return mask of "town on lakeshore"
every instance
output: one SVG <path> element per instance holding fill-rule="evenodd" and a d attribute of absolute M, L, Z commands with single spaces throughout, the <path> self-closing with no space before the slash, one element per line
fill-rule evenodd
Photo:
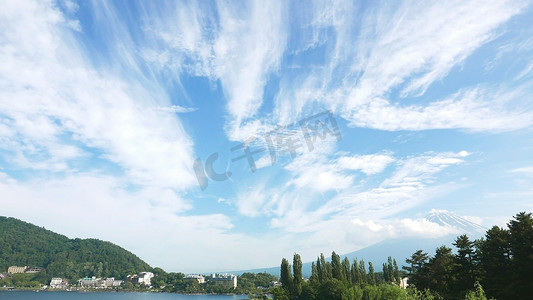
<path fill-rule="evenodd" d="M 94 276 L 79 279 L 74 283 L 70 283 L 67 279 L 59 277 L 53 277 L 50 281 L 49 285 L 41 285 L 41 289 L 59 290 L 94 289 L 114 289 L 128 287 L 128 285 L 150 289 L 152 288 L 152 280 L 155 276 L 153 272 L 144 271 L 136 274 L 129 275 L 122 279 L 117 279 L 113 277 L 107 278 L 98 278 Z M 210 284 L 227 288 L 233 290 L 237 288 L 237 276 L 232 274 L 216 274 L 214 273 L 209 276 L 194 274 L 184 275 L 183 280 L 187 282 L 192 282 L 199 285 L 206 284 Z M 0 279 L 4 279 L 15 274 L 32 274 L 40 272 L 44 269 L 39 267 L 19 266 L 10 266 L 6 274 L 0 273 Z M 272 286 L 277 286 L 279 282 L 271 281 Z M 3 286 L 7 289 L 14 289 L 14 287 Z"/>

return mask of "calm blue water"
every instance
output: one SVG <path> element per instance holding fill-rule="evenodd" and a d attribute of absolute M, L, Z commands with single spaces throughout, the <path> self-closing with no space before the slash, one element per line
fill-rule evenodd
<path fill-rule="evenodd" d="M 230 296 L 222 295 L 187 295 L 175 294 L 153 293 L 131 293 L 109 292 L 100 293 L 98 292 L 46 292 L 10 291 L 2 291 L 0 294 L 0 300 L 15 300 L 90 300 L 94 299 L 98 300 L 102 299 L 103 300 L 225 300 L 248 299 L 248 297 L 244 295 L 234 295 Z"/>

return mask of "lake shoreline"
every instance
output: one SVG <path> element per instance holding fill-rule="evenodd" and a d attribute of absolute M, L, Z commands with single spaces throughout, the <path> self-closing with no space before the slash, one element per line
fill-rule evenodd
<path fill-rule="evenodd" d="M 222 294 L 212 293 L 177 293 L 161 291 L 152 291 L 148 290 L 144 291 L 128 290 L 107 290 L 103 289 L 99 290 L 95 289 L 79 289 L 71 290 L 49 289 L 45 289 L 37 290 L 29 288 L 25 289 L 26 288 L 21 288 L 9 289 L 1 287 L 0 292 L 33 292 L 37 293 L 44 292 L 58 293 L 56 292 L 75 293 L 144 293 L 167 294 L 192 295 L 218 295 L 222 296 L 245 295 L 249 294 L 229 293 Z"/>
<path fill-rule="evenodd" d="M 94 299 L 107 300 L 189 300 L 243 300 L 250 299 L 247 295 L 243 295 L 195 294 L 186 294 L 170 293 L 141 291 L 119 291 L 115 292 L 105 291 L 69 291 L 25 290 L 5 290 L 0 290 L 0 298 L 7 300 L 90 300 Z"/>
<path fill-rule="evenodd" d="M 52 289 L 44 289 L 40 290 L 19 288 L 13 289 L 8 289 L 0 286 L 0 293 L 14 293 L 21 292 L 44 293 L 78 293 L 82 294 L 87 293 L 111 293 L 109 294 L 118 293 L 126 293 L 131 294 L 135 293 L 142 294 L 168 294 L 188 296 L 246 296 L 249 294 L 229 293 L 225 294 L 209 293 L 178 293 L 159 291 L 151 291 L 119 290 L 109 290 L 101 289 L 103 290 L 87 289 L 66 290 Z"/>

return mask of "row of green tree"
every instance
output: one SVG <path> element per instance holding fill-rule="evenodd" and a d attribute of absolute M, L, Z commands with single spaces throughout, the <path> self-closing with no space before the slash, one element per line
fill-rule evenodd
<path fill-rule="evenodd" d="M 437 292 L 446 299 L 461 299 L 476 282 L 480 282 L 485 289 L 487 296 L 499 299 L 533 299 L 533 221 L 531 213 L 520 212 L 507 225 L 506 229 L 496 226 L 487 231 L 484 238 L 472 241 L 467 235 L 460 235 L 453 244 L 458 251 L 454 254 L 451 248 L 444 246 L 437 248 L 434 256 L 430 256 L 421 250 L 419 250 L 406 260 L 407 264 L 404 268 L 409 274 L 409 283 L 419 288 L 427 288 Z"/>
<path fill-rule="evenodd" d="M 375 285 L 376 283 L 387 282 L 395 283 L 399 285 L 400 283 L 402 273 L 399 269 L 396 260 L 389 257 L 388 259 L 388 263 L 383 264 L 381 273 L 376 273 L 372 262 L 368 262 L 368 273 L 364 260 L 357 261 L 356 258 L 351 264 L 347 256 L 341 261 L 340 256 L 333 251 L 331 258 L 331 262 L 327 261 L 322 253 L 316 262 L 312 262 L 312 274 L 310 278 L 311 282 L 315 281 L 321 283 L 323 283 L 329 279 L 335 278 L 347 284 L 366 284 Z M 284 260 L 285 269 L 288 261 Z M 295 262 L 298 263 L 299 257 L 298 255 Z M 296 269 L 299 267 L 296 263 Z"/>
<path fill-rule="evenodd" d="M 383 272 L 375 272 L 372 262 L 368 262 L 368 271 L 364 261 L 355 259 L 351 264 L 347 257 L 342 260 L 334 251 L 331 256 L 331 261 L 327 261 L 322 253 L 318 258 L 316 263 L 312 262 L 312 274 L 308 281 L 304 280 L 302 276 L 302 262 L 299 254 L 295 254 L 293 258 L 292 271 L 288 259 L 282 259 L 280 276 L 281 286 L 272 290 L 274 299 L 283 300 L 301 299 L 306 300 L 368 300 L 391 299 L 434 299 L 434 295 L 429 290 L 420 292 L 416 288 L 405 290 L 400 285 L 401 278 L 404 272 L 399 269 L 395 259 L 389 258 L 388 263 L 383 264 Z"/>

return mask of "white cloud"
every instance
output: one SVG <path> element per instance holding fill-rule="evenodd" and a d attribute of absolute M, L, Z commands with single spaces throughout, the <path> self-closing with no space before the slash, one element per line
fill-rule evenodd
<path fill-rule="evenodd" d="M 433 238 L 442 237 L 451 234 L 455 234 L 460 232 L 455 228 L 450 226 L 445 226 L 434 223 L 424 218 L 416 219 L 405 218 L 403 219 L 383 220 L 375 221 L 372 220 L 364 221 L 357 219 L 352 220 L 353 225 L 357 227 L 357 230 L 369 231 L 378 236 L 382 239 L 402 237 L 410 237 Z"/>
<path fill-rule="evenodd" d="M 533 175 L 533 166 L 526 166 L 528 167 L 523 167 L 510 170 L 509 172 L 512 173 L 521 173 L 526 174 Z"/>
<path fill-rule="evenodd" d="M 295 179 L 290 181 L 290 183 L 295 184 L 299 188 L 310 188 L 319 192 L 323 192 L 334 189 L 335 190 L 342 190 L 350 186 L 353 180 L 353 177 L 340 174 L 334 171 L 327 171 L 323 170 L 319 167 L 320 168 L 309 168 L 302 172 L 300 176 Z"/>
<path fill-rule="evenodd" d="M 367 127 L 385 130 L 414 130 L 437 129 L 451 129 L 456 128 L 477 131 L 508 131 L 527 127 L 533 124 L 533 115 L 519 104 L 513 109 L 505 108 L 512 103 L 517 103 L 525 95 L 525 91 L 517 90 L 513 91 L 478 88 L 463 90 L 443 100 L 433 102 L 426 106 L 402 106 L 393 105 L 383 98 L 375 98 L 370 102 L 360 105 L 351 112 L 346 112 L 346 116 L 354 126 Z"/>
<path fill-rule="evenodd" d="M 352 101 L 356 102 L 382 95 L 393 87 L 403 83 L 407 83 L 401 92 L 406 96 L 415 93 L 423 93 L 431 83 L 442 78 L 449 72 L 451 68 L 463 62 L 472 52 L 496 36 L 493 30 L 517 13 L 525 6 L 526 2 L 499 2 L 488 5 L 482 2 L 471 2 L 467 3 L 460 1 L 431 3 L 414 1 L 402 3 L 391 13 L 381 7 L 375 15 L 368 15 L 366 21 L 373 26 L 364 31 L 362 39 L 369 42 L 361 47 L 364 53 L 369 53 L 364 58 L 364 73 L 354 94 Z M 451 11 L 453 7 L 455 13 L 442 16 L 442 11 Z M 379 18 L 380 15 L 387 18 Z"/>
<path fill-rule="evenodd" d="M 483 225 L 483 218 L 476 216 L 469 216 L 465 215 L 460 217 L 468 221 L 481 226 Z"/>
<path fill-rule="evenodd" d="M 165 112 L 180 113 L 187 113 L 192 112 L 197 110 L 197 108 L 192 108 L 184 107 L 177 105 L 171 105 L 173 106 L 163 107 L 159 107 L 153 108 L 154 110 L 159 111 Z"/>
<path fill-rule="evenodd" d="M 516 79 L 520 79 L 524 77 L 529 76 L 533 73 L 533 63 L 531 63 L 525 67 L 519 75 L 517 75 Z"/>
<path fill-rule="evenodd" d="M 297 188 L 304 188 L 320 192 L 324 192 L 330 190 L 335 190 L 339 191 L 345 189 L 351 185 L 353 181 L 353 176 L 344 173 L 342 168 L 338 168 L 334 162 L 328 160 L 324 154 L 311 152 L 313 153 L 306 153 L 296 158 L 284 168 L 292 173 L 292 179 L 285 185 L 288 186 L 293 185 Z"/>
<path fill-rule="evenodd" d="M 8 175 L 6 173 L 0 172 L 0 181 L 1 183 L 14 184 L 16 183 L 16 180 L 12 178 Z"/>
<path fill-rule="evenodd" d="M 353 219 L 352 222 L 355 226 L 365 228 L 363 229 L 369 230 L 373 232 L 377 232 L 382 231 L 385 227 L 385 226 L 377 224 L 373 221 L 372 220 L 368 221 L 365 222 L 358 219 Z"/>
<path fill-rule="evenodd" d="M 404 159 L 400 163 L 400 168 L 389 178 L 384 181 L 380 186 L 384 188 L 395 187 L 404 187 L 408 186 L 413 187 L 419 187 L 423 186 L 425 181 L 430 180 L 436 173 L 449 166 L 459 164 L 464 161 L 458 157 L 464 157 L 466 151 L 462 151 L 458 153 L 445 153 L 431 154 Z"/>
<path fill-rule="evenodd" d="M 236 204 L 238 208 L 239 213 L 245 216 L 252 217 L 258 216 L 261 212 L 265 203 L 269 199 L 271 195 L 266 194 L 263 187 L 255 186 L 254 188 L 246 191 L 238 195 Z"/>
<path fill-rule="evenodd" d="M 260 2 L 255 2 L 245 9 L 223 5 L 218 5 L 221 28 L 214 47 L 217 62 L 216 69 L 228 100 L 228 111 L 235 119 L 238 126 L 242 120 L 254 116 L 262 102 L 263 92 L 268 74 L 278 68 L 285 45 L 282 4 L 274 1 L 267 4 Z"/>
<path fill-rule="evenodd" d="M 303 214 L 290 211 L 291 219 L 282 219 L 274 218 L 272 226 L 276 228 L 283 228 L 287 227 L 286 231 L 295 232 L 305 232 L 306 236 L 305 241 L 311 248 L 315 249 L 314 255 L 321 252 L 328 253 L 334 250 L 339 253 L 347 253 L 379 242 L 383 240 L 394 238 L 407 238 L 411 237 L 422 238 L 437 238 L 459 233 L 459 229 L 449 226 L 444 226 L 431 222 L 424 218 L 414 219 L 409 218 L 397 219 L 382 218 L 379 214 L 372 214 L 367 209 L 366 212 L 358 217 L 341 216 L 325 220 L 314 218 L 311 213 L 307 213 Z"/>
<path fill-rule="evenodd" d="M 380 173 L 391 163 L 395 161 L 395 159 L 389 155 L 385 154 L 374 154 L 370 155 L 363 155 L 345 156 L 341 157 L 336 161 L 339 167 L 351 170 L 359 170 L 367 175 L 371 175 Z"/>

